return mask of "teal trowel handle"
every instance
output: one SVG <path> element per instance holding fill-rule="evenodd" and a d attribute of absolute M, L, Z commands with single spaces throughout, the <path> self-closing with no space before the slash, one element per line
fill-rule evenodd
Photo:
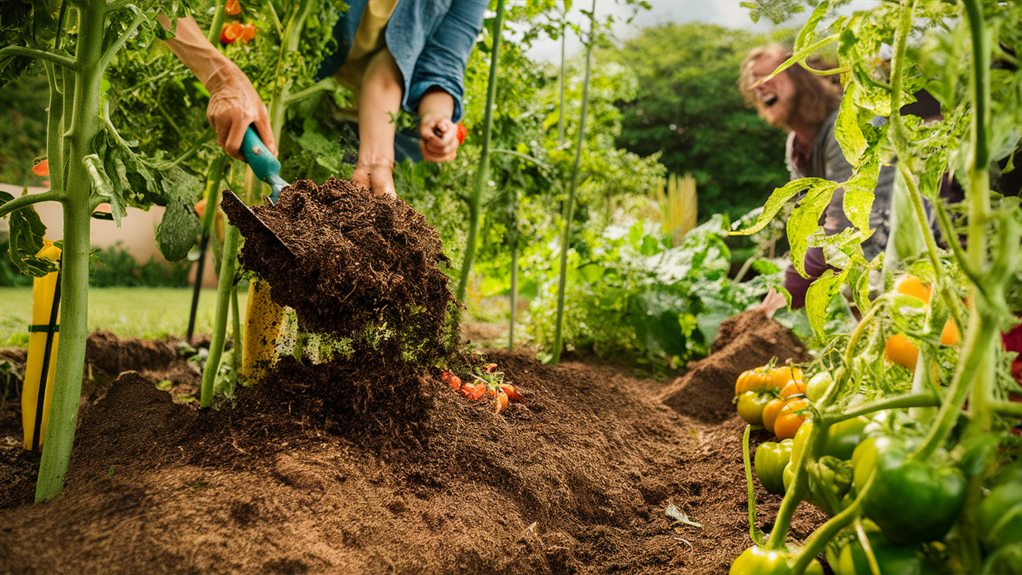
<path fill-rule="evenodd" d="M 270 184 L 275 178 L 279 179 L 281 165 L 277 158 L 271 154 L 253 127 L 249 126 L 244 135 L 241 148 L 242 155 L 251 168 L 254 174 L 261 180 Z"/>

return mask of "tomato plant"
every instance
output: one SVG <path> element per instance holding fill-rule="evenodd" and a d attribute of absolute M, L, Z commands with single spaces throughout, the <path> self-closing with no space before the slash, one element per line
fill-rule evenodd
<path fill-rule="evenodd" d="M 807 248 L 822 246 L 831 268 L 811 285 L 805 306 L 819 347 L 817 363 L 829 376 L 807 386 L 814 420 L 798 429 L 785 477 L 789 485 L 764 549 L 783 551 L 792 516 L 800 501 L 809 500 L 833 517 L 806 539 L 790 565 L 791 573 L 805 573 L 816 555 L 854 528 L 856 540 L 865 542 L 865 518 L 883 531 L 875 546 L 846 544 L 832 565 L 840 573 L 878 572 L 930 568 L 919 550 L 939 550 L 944 568 L 955 574 L 995 572 L 1018 557 L 1014 539 L 998 540 L 997 521 L 1014 522 L 1015 494 L 987 480 L 1019 456 L 1010 437 L 1022 408 L 1006 399 L 1017 392 L 998 333 L 1016 325 L 1018 281 L 1019 251 L 1022 223 L 1019 199 L 993 193 L 990 169 L 1007 166 L 1022 147 L 1022 91 L 1017 55 L 1022 51 L 1022 4 L 966 0 L 956 3 L 907 0 L 881 4 L 868 12 L 842 13 L 832 10 L 839 2 L 819 2 L 796 39 L 792 57 L 774 72 L 802 64 L 824 46 L 836 46 L 837 66 L 819 72 L 839 76 L 844 90 L 834 132 L 853 173 L 842 183 L 807 177 L 777 189 L 767 201 L 761 218 L 738 234 L 761 230 L 790 199 L 801 198 L 786 221 L 793 265 L 801 274 Z M 891 244 L 884 260 L 866 261 L 859 244 L 871 233 L 868 217 L 879 166 L 890 158 L 894 152 L 898 179 Z M 830 237 L 819 233 L 820 214 L 840 188 L 850 229 Z M 941 117 L 925 124 L 903 115 L 903 107 L 924 87 L 940 105 Z M 844 295 L 850 294 L 858 320 L 846 327 L 827 323 L 828 309 Z M 938 191 L 949 173 L 967 189 L 961 205 L 949 205 Z M 752 3 L 758 15 L 781 14 L 799 2 L 764 0 Z M 784 407 L 773 424 L 788 433 L 792 409 Z M 946 249 L 939 245 L 927 220 L 928 201 Z M 1007 518 L 991 519 L 994 507 L 1007 511 Z M 876 57 L 889 49 L 890 59 Z M 871 286 L 869 276 L 882 278 Z"/>

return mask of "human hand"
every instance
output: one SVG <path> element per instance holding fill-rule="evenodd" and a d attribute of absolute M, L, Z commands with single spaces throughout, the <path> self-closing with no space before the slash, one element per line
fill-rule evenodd
<path fill-rule="evenodd" d="M 250 125 L 254 125 L 256 131 L 269 151 L 276 157 L 277 151 L 266 108 L 253 86 L 241 70 L 231 62 L 227 62 L 212 74 L 206 85 L 210 93 L 210 98 L 207 110 L 207 118 L 216 131 L 218 144 L 233 158 L 245 160 L 240 149 L 245 132 Z"/>
<path fill-rule="evenodd" d="M 351 181 L 356 184 L 369 189 L 377 196 L 383 196 L 396 197 L 396 192 L 393 180 L 393 162 L 383 162 L 381 163 L 359 163 L 354 171 L 352 175 Z"/>
<path fill-rule="evenodd" d="M 768 291 L 763 300 L 755 309 L 764 312 L 768 318 L 772 318 L 775 313 L 788 305 L 786 298 L 772 287 Z"/>
<path fill-rule="evenodd" d="M 424 160 L 434 162 L 446 162 L 455 158 L 459 144 L 457 138 L 457 126 L 452 121 L 450 117 L 445 115 L 432 115 L 422 117 L 419 127 L 420 139 L 420 149 Z"/>

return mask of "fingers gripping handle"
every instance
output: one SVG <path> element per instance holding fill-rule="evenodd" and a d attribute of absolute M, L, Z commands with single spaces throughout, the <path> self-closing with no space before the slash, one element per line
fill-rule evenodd
<path fill-rule="evenodd" d="M 241 148 L 243 157 L 257 177 L 264 182 L 270 183 L 274 176 L 279 177 L 281 165 L 277 158 L 271 154 L 253 127 L 249 126 L 244 135 Z"/>

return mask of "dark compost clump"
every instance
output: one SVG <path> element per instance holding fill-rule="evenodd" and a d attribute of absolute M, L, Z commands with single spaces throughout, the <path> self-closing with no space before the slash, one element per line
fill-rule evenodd
<path fill-rule="evenodd" d="M 296 310 L 301 327 L 307 331 L 349 338 L 370 324 L 382 322 L 399 331 L 411 334 L 422 342 L 442 343 L 448 306 L 453 300 L 442 266 L 449 265 L 438 234 L 417 211 L 399 198 L 381 197 L 346 180 L 332 179 L 320 186 L 309 180 L 299 180 L 284 190 L 277 204 L 252 208 L 255 213 L 291 251 L 290 255 L 257 229 L 240 229 L 247 241 L 239 259 L 245 267 L 269 282 L 273 300 Z"/>
<path fill-rule="evenodd" d="M 420 213 L 399 198 L 378 196 L 346 180 L 332 179 L 319 186 L 308 180 L 299 180 L 283 191 L 277 204 L 252 208 L 265 227 L 244 218 L 234 218 L 246 242 L 239 257 L 242 265 L 270 284 L 270 296 L 276 303 L 295 309 L 301 331 L 323 335 L 331 342 L 346 342 L 339 348 L 345 351 L 318 365 L 295 366 L 293 362 L 281 362 L 267 380 L 293 381 L 298 369 L 306 382 L 332 382 L 319 388 L 359 414 L 392 413 L 396 406 L 416 405 L 422 370 L 450 352 L 447 333 L 454 302 L 444 270 L 448 264 L 439 235 Z M 398 419 L 415 420 L 414 412 Z"/>

